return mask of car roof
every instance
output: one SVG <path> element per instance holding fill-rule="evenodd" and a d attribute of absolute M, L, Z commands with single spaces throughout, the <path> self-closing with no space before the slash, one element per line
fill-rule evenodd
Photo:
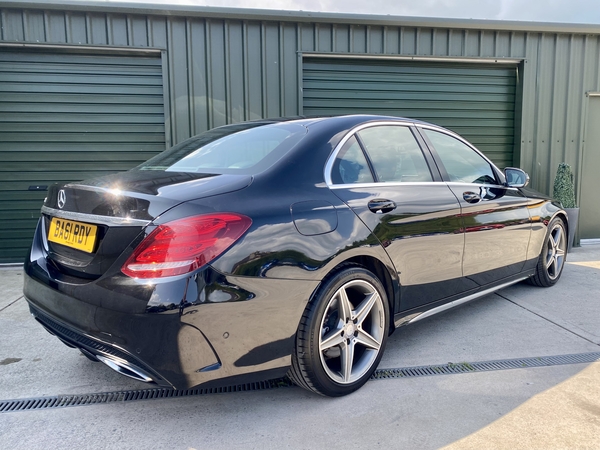
<path fill-rule="evenodd" d="M 349 114 L 347 115 L 316 115 L 302 116 L 284 117 L 272 119 L 260 120 L 256 122 L 270 123 L 290 121 L 309 127 L 314 124 L 331 121 L 340 122 L 346 122 L 352 126 L 360 123 L 364 123 L 374 121 L 387 121 L 408 122 L 421 125 L 440 127 L 437 125 L 416 119 L 396 116 L 377 115 L 365 114 Z"/>
<path fill-rule="evenodd" d="M 315 125 L 330 122 L 334 122 L 340 125 L 344 125 L 350 128 L 363 123 L 381 121 L 408 122 L 417 125 L 425 125 L 439 128 L 443 128 L 438 125 L 426 122 L 420 120 L 403 117 L 394 116 L 363 114 L 350 114 L 346 115 L 318 115 L 296 116 L 288 116 L 272 118 L 251 120 L 233 124 L 223 125 L 223 127 L 238 126 L 244 123 L 250 123 L 266 125 L 287 122 L 295 123 L 310 128 Z"/>

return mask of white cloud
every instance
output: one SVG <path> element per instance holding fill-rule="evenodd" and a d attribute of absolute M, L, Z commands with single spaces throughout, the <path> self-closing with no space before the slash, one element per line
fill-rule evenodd
<path fill-rule="evenodd" d="M 293 10 L 366 14 L 381 14 L 386 15 L 476 19 L 511 20 L 600 24 L 600 9 L 596 0 L 429 0 L 409 1 L 371 0 L 367 1 L 363 0 L 123 0 L 129 2 L 135 2 L 182 5 Z M 121 0 L 108 0 L 119 3 Z"/>

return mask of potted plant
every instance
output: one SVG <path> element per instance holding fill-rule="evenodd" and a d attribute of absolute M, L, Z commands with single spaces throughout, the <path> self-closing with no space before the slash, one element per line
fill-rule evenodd
<path fill-rule="evenodd" d="M 576 204 L 574 186 L 574 178 L 572 170 L 569 164 L 560 162 L 554 182 L 553 193 L 554 198 L 560 202 L 567 213 L 569 222 L 568 227 L 568 251 L 570 251 L 573 244 L 575 232 L 577 228 L 579 213 L 579 209 Z"/>

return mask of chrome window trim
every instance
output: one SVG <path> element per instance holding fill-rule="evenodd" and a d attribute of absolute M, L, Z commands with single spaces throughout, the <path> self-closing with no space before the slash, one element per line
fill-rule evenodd
<path fill-rule="evenodd" d="M 68 211 L 59 210 L 42 205 L 41 212 L 50 216 L 89 223 L 111 226 L 147 226 L 151 221 L 149 220 L 137 219 L 125 217 L 114 217 Z"/>
<path fill-rule="evenodd" d="M 384 182 L 362 183 L 339 184 L 335 184 L 328 186 L 333 190 L 337 189 L 360 188 L 370 188 L 380 186 L 390 187 L 397 186 L 423 186 L 434 185 L 439 186 L 440 184 L 444 184 L 448 186 L 462 186 L 467 185 L 479 187 L 497 188 L 501 188 L 509 190 L 518 191 L 519 188 L 509 187 L 499 184 L 486 184 L 463 182 L 428 181 L 430 182 Z"/>
<path fill-rule="evenodd" d="M 507 186 L 500 184 L 489 184 L 475 183 L 463 182 L 453 181 L 449 181 L 444 183 L 449 186 L 459 186 L 470 185 L 472 186 L 483 187 L 500 188 L 508 190 L 517 191 L 520 189 L 518 188 Z"/>
<path fill-rule="evenodd" d="M 364 188 L 366 185 L 371 186 L 386 184 L 386 185 L 395 184 L 407 184 L 409 183 L 389 182 L 357 183 L 347 184 L 333 184 L 331 177 L 331 172 L 337 155 L 346 142 L 356 133 L 366 128 L 378 126 L 400 126 L 411 127 L 415 126 L 415 121 L 400 120 L 397 121 L 393 120 L 384 120 L 365 123 L 358 125 L 349 130 L 334 149 L 325 165 L 324 174 L 325 181 L 328 187 L 333 188 L 336 186 L 345 186 L 343 187 L 362 185 Z M 415 142 L 418 142 L 415 137 Z"/>
<path fill-rule="evenodd" d="M 333 190 L 337 189 L 360 188 L 386 187 L 401 186 L 423 186 L 434 185 L 438 186 L 444 182 L 428 181 L 430 182 L 384 182 L 362 183 L 339 184 L 335 184 L 328 186 Z"/>
<path fill-rule="evenodd" d="M 377 126 L 387 126 L 391 125 L 412 127 L 430 130 L 445 134 L 458 140 L 473 150 L 485 160 L 497 173 L 503 173 L 487 156 L 465 139 L 452 131 L 435 125 L 404 120 L 391 120 L 387 121 L 375 121 L 361 124 L 349 130 L 334 149 L 326 163 L 324 172 L 324 176 L 326 184 L 330 189 L 338 189 L 354 187 L 362 188 L 378 186 L 387 186 L 424 185 L 446 183 L 448 186 L 462 184 L 468 184 L 480 186 L 495 186 L 510 189 L 519 190 L 516 188 L 511 188 L 499 183 L 494 185 L 486 184 L 479 184 L 464 182 L 442 181 L 420 182 L 381 182 L 365 183 L 333 184 L 331 177 L 331 172 L 337 155 L 346 142 L 356 133 L 366 128 Z"/>

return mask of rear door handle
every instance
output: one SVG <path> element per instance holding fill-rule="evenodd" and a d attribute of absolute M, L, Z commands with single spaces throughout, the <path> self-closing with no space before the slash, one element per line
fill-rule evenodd
<path fill-rule="evenodd" d="M 481 197 L 477 194 L 472 192 L 464 192 L 463 194 L 463 198 L 466 202 L 474 204 L 475 203 L 479 203 L 477 202 L 481 201 Z"/>
<path fill-rule="evenodd" d="M 369 201 L 368 206 L 371 212 L 380 214 L 385 213 L 392 211 L 396 208 L 396 204 L 393 201 L 384 199 L 378 199 Z"/>

